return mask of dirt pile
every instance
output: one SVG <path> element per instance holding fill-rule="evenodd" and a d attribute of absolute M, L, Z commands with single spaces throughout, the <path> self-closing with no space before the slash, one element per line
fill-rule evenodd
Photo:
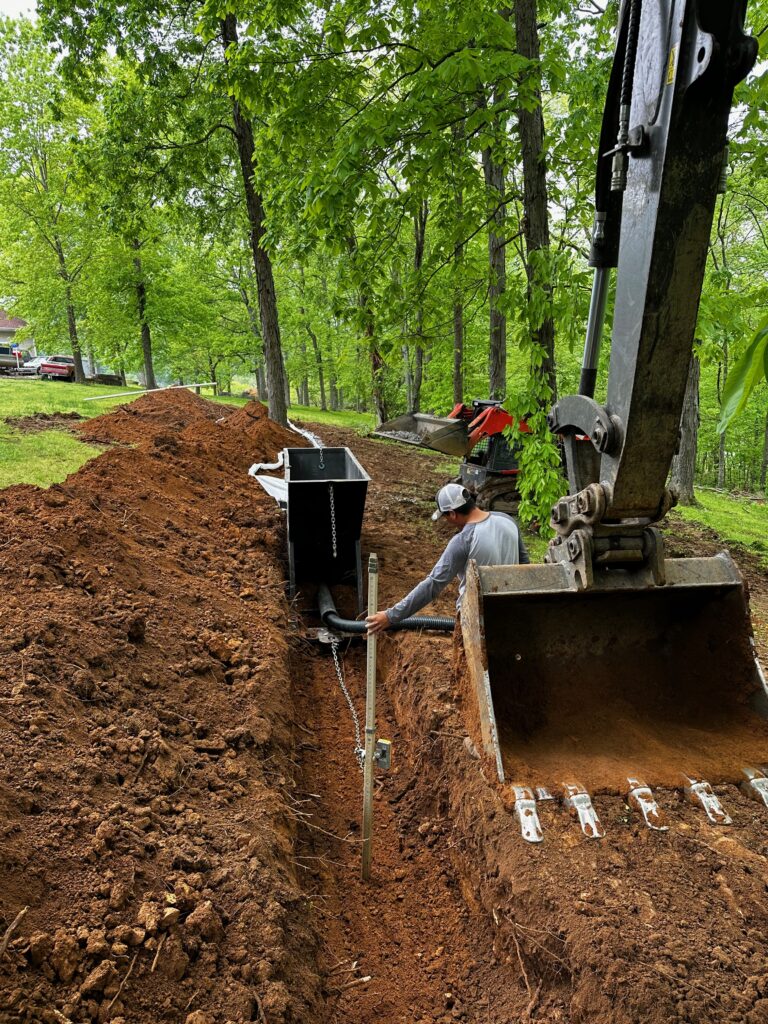
<path fill-rule="evenodd" d="M 6 624 L 0 639 L 0 855 L 2 930 L 27 906 L 0 964 L 0 1019 L 10 1022 L 113 1021 L 150 1022 L 301 1021 L 313 1019 L 318 994 L 313 952 L 316 942 L 301 911 L 305 902 L 291 857 L 297 824 L 287 638 L 291 625 L 284 597 L 283 524 L 275 504 L 244 473 L 250 463 L 275 458 L 274 443 L 304 444 L 303 439 L 257 415 L 231 422 L 229 410 L 184 392 L 150 396 L 82 426 L 88 440 L 119 441 L 135 448 L 113 448 L 49 491 L 19 486 L 0 492 L 0 510 L 15 529 L 0 550 Z"/>

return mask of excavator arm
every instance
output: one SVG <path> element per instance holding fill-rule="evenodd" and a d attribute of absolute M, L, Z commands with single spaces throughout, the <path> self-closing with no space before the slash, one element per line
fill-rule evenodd
<path fill-rule="evenodd" d="M 666 559 L 658 522 L 675 501 L 665 484 L 676 445 L 716 198 L 722 186 L 727 153 L 726 136 L 734 88 L 756 61 L 756 42 L 743 33 L 745 0 L 623 0 L 598 154 L 595 223 L 591 256 L 595 277 L 579 393 L 560 399 L 550 413 L 550 429 L 564 437 L 569 489 L 552 510 L 553 538 L 543 565 L 469 567 L 461 618 L 469 688 L 470 730 L 495 765 L 500 781 L 511 780 L 522 794 L 553 786 L 586 815 L 587 789 L 635 792 L 639 784 L 685 787 L 686 794 L 706 792 L 706 782 L 742 781 L 768 755 L 768 704 L 765 679 L 756 658 L 748 607 L 741 577 L 730 556 Z M 594 397 L 610 278 L 615 271 L 616 289 L 606 398 Z"/>
<path fill-rule="evenodd" d="M 754 65 L 758 44 L 743 32 L 745 0 L 625 0 L 621 9 L 616 52 L 601 133 L 596 180 L 596 211 L 591 258 L 595 276 L 579 394 L 562 398 L 550 412 L 550 427 L 565 438 L 570 493 L 555 507 L 552 524 L 557 534 L 549 557 L 578 564 L 585 583 L 590 575 L 585 565 L 611 551 L 614 564 L 640 561 L 659 556 L 658 545 L 643 529 L 661 518 L 675 501 L 665 485 L 675 451 L 716 198 L 723 189 L 728 150 L 726 137 L 734 87 Z M 595 401 L 594 390 L 611 268 L 616 268 L 616 292 L 606 401 Z M 586 434 L 591 445 L 575 440 Z"/>

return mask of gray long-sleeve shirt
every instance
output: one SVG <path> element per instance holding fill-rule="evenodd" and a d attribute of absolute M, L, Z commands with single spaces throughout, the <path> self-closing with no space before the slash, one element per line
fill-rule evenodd
<path fill-rule="evenodd" d="M 510 516 L 500 512 L 491 512 L 485 520 L 475 523 L 468 523 L 451 539 L 442 555 L 427 577 L 404 598 L 386 611 L 391 624 L 397 625 L 404 619 L 413 615 L 435 599 L 455 577 L 459 577 L 457 612 L 460 608 L 466 585 L 466 569 L 469 561 L 473 560 L 482 565 L 528 564 L 530 560 L 516 524 Z"/>

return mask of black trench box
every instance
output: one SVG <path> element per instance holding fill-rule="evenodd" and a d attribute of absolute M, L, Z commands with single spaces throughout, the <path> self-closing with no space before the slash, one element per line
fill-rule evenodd
<path fill-rule="evenodd" d="M 360 540 L 369 476 L 347 447 L 326 448 L 289 448 L 284 451 L 285 478 L 288 492 L 287 521 L 289 567 L 291 596 L 295 595 L 297 585 L 304 582 L 332 584 L 345 583 L 356 585 L 359 611 L 363 610 L 363 584 Z"/>

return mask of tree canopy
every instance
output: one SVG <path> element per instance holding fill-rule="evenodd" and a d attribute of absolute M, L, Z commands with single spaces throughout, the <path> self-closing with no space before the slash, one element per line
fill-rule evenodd
<path fill-rule="evenodd" d="M 3 304 L 27 320 L 41 350 L 73 352 L 82 378 L 97 362 L 149 383 L 206 377 L 228 389 L 234 380 L 256 387 L 277 419 L 285 419 L 287 403 L 370 409 L 382 420 L 408 409 L 447 413 L 456 401 L 497 396 L 532 428 L 523 440 L 524 519 L 537 522 L 562 488 L 557 451 L 546 427 L 546 413 L 555 395 L 576 390 L 591 284 L 587 262 L 592 219 L 595 156 L 619 3 L 518 0 L 506 8 L 480 0 L 325 1 L 148 3 L 144 0 L 39 0 L 38 22 L 5 19 L 0 25 L 0 291 Z M 729 191 L 718 201 L 695 346 L 701 368 L 698 472 L 702 482 L 749 489 L 764 488 L 768 458 L 768 385 L 765 380 L 768 247 L 766 175 L 768 82 L 763 61 L 738 90 L 731 131 Z M 768 1 L 752 0 L 747 15 L 765 57 Z M 599 371 L 598 388 L 605 385 L 607 350 Z"/>

